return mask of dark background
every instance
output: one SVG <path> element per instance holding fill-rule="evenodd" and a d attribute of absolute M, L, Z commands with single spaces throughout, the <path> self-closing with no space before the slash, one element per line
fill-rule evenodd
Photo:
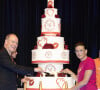
<path fill-rule="evenodd" d="M 58 10 L 58 15 L 60 16 L 61 20 L 61 36 L 63 36 L 65 40 L 65 42 L 68 46 L 70 51 L 70 64 L 68 65 L 64 65 L 64 68 L 68 67 L 70 68 L 76 73 L 77 68 L 79 63 L 79 61 L 76 57 L 74 51 L 74 44 L 78 42 L 83 42 L 87 45 L 88 49 L 88 56 L 94 58 L 98 57 L 98 52 L 100 48 L 100 19 L 99 21 L 100 15 L 100 4 L 99 6 L 100 0 L 55 0 L 55 8 L 59 9 Z M 0 48 L 3 46 L 5 35 L 9 33 L 14 33 L 18 35 L 19 39 L 18 55 L 16 60 L 17 64 L 23 65 L 26 66 L 37 66 L 31 64 L 31 51 L 34 47 L 35 46 L 37 41 L 37 37 L 41 35 L 41 16 L 44 12 L 44 10 L 47 6 L 47 0 L 0 0 Z"/>

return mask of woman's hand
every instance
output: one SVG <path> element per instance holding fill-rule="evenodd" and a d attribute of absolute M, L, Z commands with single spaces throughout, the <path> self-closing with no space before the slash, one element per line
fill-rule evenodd
<path fill-rule="evenodd" d="M 64 69 L 60 72 L 64 73 L 69 74 L 71 75 L 74 74 L 70 69 L 66 68 L 67 69 Z"/>

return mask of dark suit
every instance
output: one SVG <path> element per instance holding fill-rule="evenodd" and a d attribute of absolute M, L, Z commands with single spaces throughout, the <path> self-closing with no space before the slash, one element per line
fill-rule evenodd
<path fill-rule="evenodd" d="M 28 74 L 34 74 L 33 69 L 34 68 L 30 68 L 18 65 L 14 64 L 11 59 L 8 53 L 5 48 L 2 48 L 0 51 L 0 90 L 17 90 L 16 83 L 16 73 L 25 75 Z"/>

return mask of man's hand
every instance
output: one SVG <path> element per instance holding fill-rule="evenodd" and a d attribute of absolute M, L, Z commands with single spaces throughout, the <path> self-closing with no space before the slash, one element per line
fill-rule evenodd
<path fill-rule="evenodd" d="M 32 80 L 28 77 L 26 76 L 20 80 L 22 81 L 20 82 L 27 83 L 25 82 Z"/>
<path fill-rule="evenodd" d="M 33 69 L 35 70 L 33 71 L 38 72 L 44 72 L 42 68 L 40 67 L 38 67 Z"/>

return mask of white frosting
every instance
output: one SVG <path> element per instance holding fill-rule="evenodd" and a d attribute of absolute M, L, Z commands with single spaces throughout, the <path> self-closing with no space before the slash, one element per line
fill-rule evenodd
<path fill-rule="evenodd" d="M 60 72 L 63 68 L 63 64 L 61 63 L 39 63 L 38 66 L 42 68 L 44 72 Z"/>
<path fill-rule="evenodd" d="M 37 38 L 37 49 L 42 49 L 45 44 L 48 43 L 46 44 L 51 44 L 56 48 L 54 49 L 59 49 L 64 50 L 64 37 L 52 36 L 41 36 Z"/>
<path fill-rule="evenodd" d="M 45 17 L 45 18 L 40 19 L 42 20 L 42 29 L 41 27 L 42 31 L 41 33 L 47 35 L 51 34 L 51 35 L 55 34 L 53 35 L 58 34 L 60 34 L 61 30 L 61 28 L 60 19 L 58 18 L 48 17 L 50 18 Z"/>
<path fill-rule="evenodd" d="M 31 80 L 30 82 L 27 82 L 27 88 L 26 89 L 38 90 L 41 86 L 41 90 L 44 89 L 49 90 L 47 89 L 52 90 L 60 90 L 61 88 L 61 90 L 65 88 L 70 88 L 74 86 L 75 84 L 75 80 L 71 77 L 31 77 L 30 76 Z"/>
<path fill-rule="evenodd" d="M 45 12 L 46 17 L 55 17 L 56 14 L 57 16 L 57 9 L 55 8 L 47 8 L 46 7 Z"/>
<path fill-rule="evenodd" d="M 64 50 L 50 49 L 34 49 L 36 50 L 32 50 L 32 63 L 49 63 L 47 62 L 51 63 L 49 62 L 60 63 L 68 63 L 69 61 L 69 50 Z"/>

